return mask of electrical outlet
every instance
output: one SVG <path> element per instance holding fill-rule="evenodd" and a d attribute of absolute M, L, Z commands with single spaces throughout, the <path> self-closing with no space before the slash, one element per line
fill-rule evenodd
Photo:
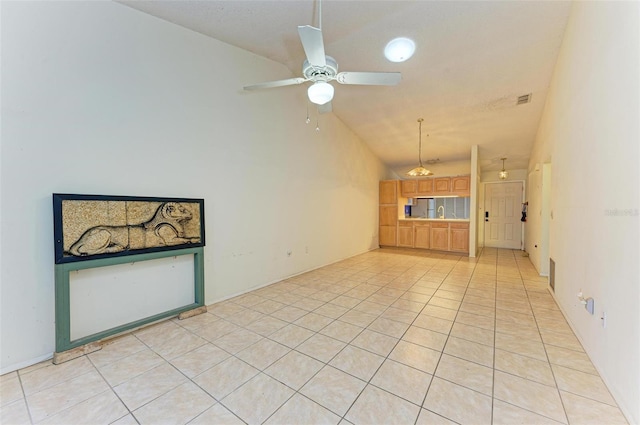
<path fill-rule="evenodd" d="M 606 328 L 606 320 L 607 320 L 606 316 L 606 312 L 602 312 L 601 316 L 602 326 L 604 328 Z"/>

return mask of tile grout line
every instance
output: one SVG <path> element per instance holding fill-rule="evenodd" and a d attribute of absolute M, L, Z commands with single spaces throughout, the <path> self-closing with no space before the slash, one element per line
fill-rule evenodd
<path fill-rule="evenodd" d="M 32 424 L 34 423 L 33 418 L 29 404 L 27 398 L 27 397 L 22 380 L 22 375 L 18 372 L 20 371 L 16 371 L 16 376 L 20 385 L 21 392 L 23 396 L 23 400 L 26 408 L 30 423 Z"/>
<path fill-rule="evenodd" d="M 494 410 L 495 404 L 496 370 L 496 346 L 497 323 L 498 283 L 498 252 L 496 249 L 495 279 L 494 286 L 494 309 L 493 334 L 494 338 L 493 347 L 492 387 L 491 404 L 491 423 L 494 424 L 495 414 Z"/>
<path fill-rule="evenodd" d="M 523 285 L 527 299 L 528 304 L 531 309 L 534 320 L 538 334 L 542 343 L 545 354 L 549 368 L 553 377 L 555 385 L 555 389 L 561 404 L 563 411 L 565 422 L 565 424 L 569 424 L 568 416 L 564 402 L 560 393 L 560 389 L 557 382 L 556 375 L 554 371 L 548 354 L 546 345 L 540 331 L 540 327 L 538 323 L 538 319 L 533 309 L 531 304 L 531 300 L 529 296 L 529 292 L 524 284 L 524 278 L 523 280 Z M 521 278 L 522 278 L 522 274 L 520 273 Z M 547 415 L 541 415 L 547 417 Z M 519 272 L 521 270 L 518 268 Z M 536 412 L 534 413 L 541 414 Z"/>
<path fill-rule="evenodd" d="M 441 351 L 437 362 L 436 363 L 432 376 L 432 378 L 428 386 L 424 396 L 421 404 L 421 408 L 431 411 L 424 406 L 427 397 L 431 388 L 433 381 L 436 377 L 436 373 L 450 337 L 452 329 L 455 324 L 455 321 L 462 305 L 462 300 L 461 303 L 457 310 L 453 320 L 452 321 L 452 327 L 450 328 Z M 464 293 L 462 299 L 463 301 L 468 288 L 469 283 L 475 271 L 477 264 L 477 259 L 474 263 L 473 271 L 467 282 Z M 441 283 L 435 291 L 439 290 L 442 285 L 451 272 L 449 272 L 443 279 Z M 418 415 L 414 424 L 415 425 L 420 415 Z M 437 415 L 444 417 L 436 412 L 432 413 L 439 414 Z M 449 420 L 453 420 L 449 418 L 445 418 Z"/>
<path fill-rule="evenodd" d="M 99 369 L 95 364 L 91 358 L 87 354 L 87 358 L 97 372 L 107 385 L 111 391 L 125 408 L 129 412 L 116 420 L 116 421 L 121 419 L 129 415 L 139 424 L 139 422 L 129 407 L 115 390 L 113 386 L 107 380 Z M 132 336 L 137 339 L 137 337 L 131 333 Z M 144 344 L 141 340 L 140 342 Z M 152 351 L 155 353 L 155 351 L 151 350 Z"/>

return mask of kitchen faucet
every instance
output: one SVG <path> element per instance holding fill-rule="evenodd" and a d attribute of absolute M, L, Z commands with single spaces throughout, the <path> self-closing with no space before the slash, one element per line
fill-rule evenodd
<path fill-rule="evenodd" d="M 444 219 L 445 217 L 445 212 L 444 205 L 443 207 L 442 205 L 438 207 L 437 212 L 439 216 L 440 219 Z M 442 213 L 441 211 L 442 208 Z"/>

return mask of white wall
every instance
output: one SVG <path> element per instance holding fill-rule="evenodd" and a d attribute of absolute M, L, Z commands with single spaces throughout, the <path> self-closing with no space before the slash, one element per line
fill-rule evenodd
<path fill-rule="evenodd" d="M 550 256 L 556 261 L 555 296 L 590 357 L 631 423 L 640 423 L 640 276 L 638 265 L 640 224 L 640 177 L 638 167 L 640 156 L 640 88 L 639 84 L 640 66 L 640 2 L 574 2 L 530 161 L 529 172 L 538 164 L 548 162 L 552 164 L 551 185 Z M 596 314 L 591 317 L 578 301 L 576 295 L 580 288 L 586 297 L 594 297 Z M 602 327 L 601 314 L 604 310 L 607 315 L 606 329 Z"/>
<path fill-rule="evenodd" d="M 350 130 L 331 114 L 320 117 L 321 132 L 306 124 L 305 88 L 300 86 L 256 93 L 243 93 L 242 85 L 292 76 L 283 66 L 113 2 L 2 2 L 2 63 L 1 242 L 1 369 L 2 373 L 50 356 L 54 349 L 54 298 L 52 204 L 52 192 L 122 195 L 204 197 L 207 245 L 205 251 L 206 303 L 212 302 L 367 250 L 377 246 L 377 182 L 391 175 L 384 166 Z"/>

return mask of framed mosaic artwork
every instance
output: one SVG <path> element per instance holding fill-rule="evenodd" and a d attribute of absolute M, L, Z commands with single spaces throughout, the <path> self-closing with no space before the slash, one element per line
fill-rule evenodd
<path fill-rule="evenodd" d="M 53 194 L 55 264 L 173 250 L 205 246 L 204 199 L 118 196 L 67 194 Z"/>

